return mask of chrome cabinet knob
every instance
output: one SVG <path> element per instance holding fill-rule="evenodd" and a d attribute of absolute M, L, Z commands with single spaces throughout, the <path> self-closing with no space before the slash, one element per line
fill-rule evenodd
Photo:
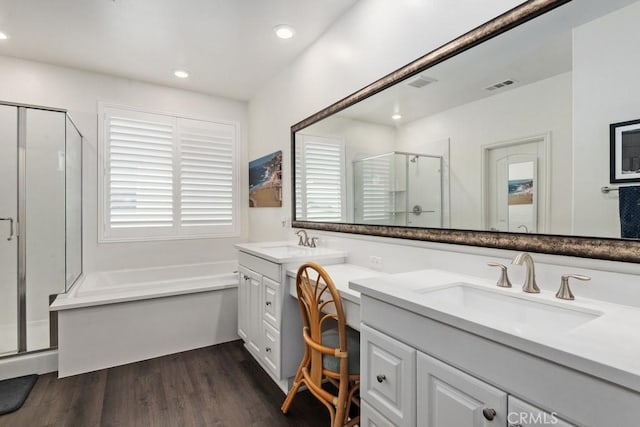
<path fill-rule="evenodd" d="M 265 302 L 266 306 L 269 306 L 273 303 L 271 301 L 267 301 Z"/>
<path fill-rule="evenodd" d="M 376 376 L 377 381 L 380 383 L 384 382 L 386 380 L 386 376 L 384 374 L 380 374 Z"/>
<path fill-rule="evenodd" d="M 497 413 L 494 409 L 490 408 L 484 408 L 482 412 L 485 419 L 492 421 L 495 417 L 497 414 Z"/>
<path fill-rule="evenodd" d="M 245 274 L 244 277 L 243 275 L 244 280 L 248 280 L 251 278 L 249 276 Z"/>
<path fill-rule="evenodd" d="M 270 347 L 266 347 L 265 350 L 267 352 L 271 352 L 271 348 Z"/>

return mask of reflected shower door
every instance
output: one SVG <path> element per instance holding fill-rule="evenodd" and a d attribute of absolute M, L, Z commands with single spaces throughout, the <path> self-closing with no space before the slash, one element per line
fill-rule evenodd
<path fill-rule="evenodd" d="M 17 121 L 17 107 L 0 105 L 0 219 L 0 272 L 0 356 L 16 353 L 18 349 L 18 326 L 17 265 L 17 239 L 15 235 L 17 215 L 17 166 L 18 162 Z"/>

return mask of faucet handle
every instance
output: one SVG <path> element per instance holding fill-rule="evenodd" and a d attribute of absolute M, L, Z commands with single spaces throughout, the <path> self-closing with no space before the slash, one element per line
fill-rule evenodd
<path fill-rule="evenodd" d="M 508 277 L 507 271 L 507 267 L 505 265 L 495 262 L 488 262 L 487 265 L 493 267 L 497 267 L 501 269 L 501 273 L 499 278 L 496 284 L 497 284 L 498 287 L 503 287 L 508 288 L 512 287 L 512 285 Z"/>
<path fill-rule="evenodd" d="M 556 294 L 556 298 L 567 300 L 574 300 L 575 298 L 569 286 L 569 278 L 573 278 L 584 281 L 588 281 L 591 280 L 591 277 L 585 275 L 575 274 L 570 274 L 566 275 L 561 275 L 561 284 L 560 288 Z"/>

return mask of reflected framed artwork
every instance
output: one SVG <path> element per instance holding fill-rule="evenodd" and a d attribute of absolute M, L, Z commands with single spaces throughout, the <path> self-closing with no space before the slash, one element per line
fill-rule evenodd
<path fill-rule="evenodd" d="M 640 120 L 634 120 L 623 122 L 610 124 L 610 183 L 635 182 L 640 182 Z"/>
<path fill-rule="evenodd" d="M 282 151 L 278 151 L 249 162 L 249 207 L 282 207 Z"/>

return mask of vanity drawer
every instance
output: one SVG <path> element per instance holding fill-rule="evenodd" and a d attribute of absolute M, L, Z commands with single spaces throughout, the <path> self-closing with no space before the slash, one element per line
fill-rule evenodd
<path fill-rule="evenodd" d="M 263 360 L 266 367 L 276 378 L 279 378 L 280 356 L 280 333 L 275 328 L 265 321 L 263 321 L 263 341 L 264 345 L 263 350 Z"/>
<path fill-rule="evenodd" d="M 263 294 L 263 319 L 267 322 L 271 324 L 274 328 L 279 329 L 281 313 L 280 283 L 272 280 L 267 277 L 264 277 L 262 290 Z"/>
<path fill-rule="evenodd" d="M 415 396 L 416 350 L 388 336 L 366 326 L 362 324 L 361 331 L 361 394 L 365 400 L 379 411 L 395 425 L 400 426 L 415 426 Z"/>
<path fill-rule="evenodd" d="M 276 263 L 271 262 L 264 259 L 244 252 L 239 253 L 238 264 L 244 266 L 260 274 L 268 277 L 278 282 L 281 280 L 281 265 Z"/>
<path fill-rule="evenodd" d="M 382 415 L 371 406 L 366 401 L 362 400 L 361 403 L 361 416 L 360 427 L 397 427 L 392 422 Z"/>

